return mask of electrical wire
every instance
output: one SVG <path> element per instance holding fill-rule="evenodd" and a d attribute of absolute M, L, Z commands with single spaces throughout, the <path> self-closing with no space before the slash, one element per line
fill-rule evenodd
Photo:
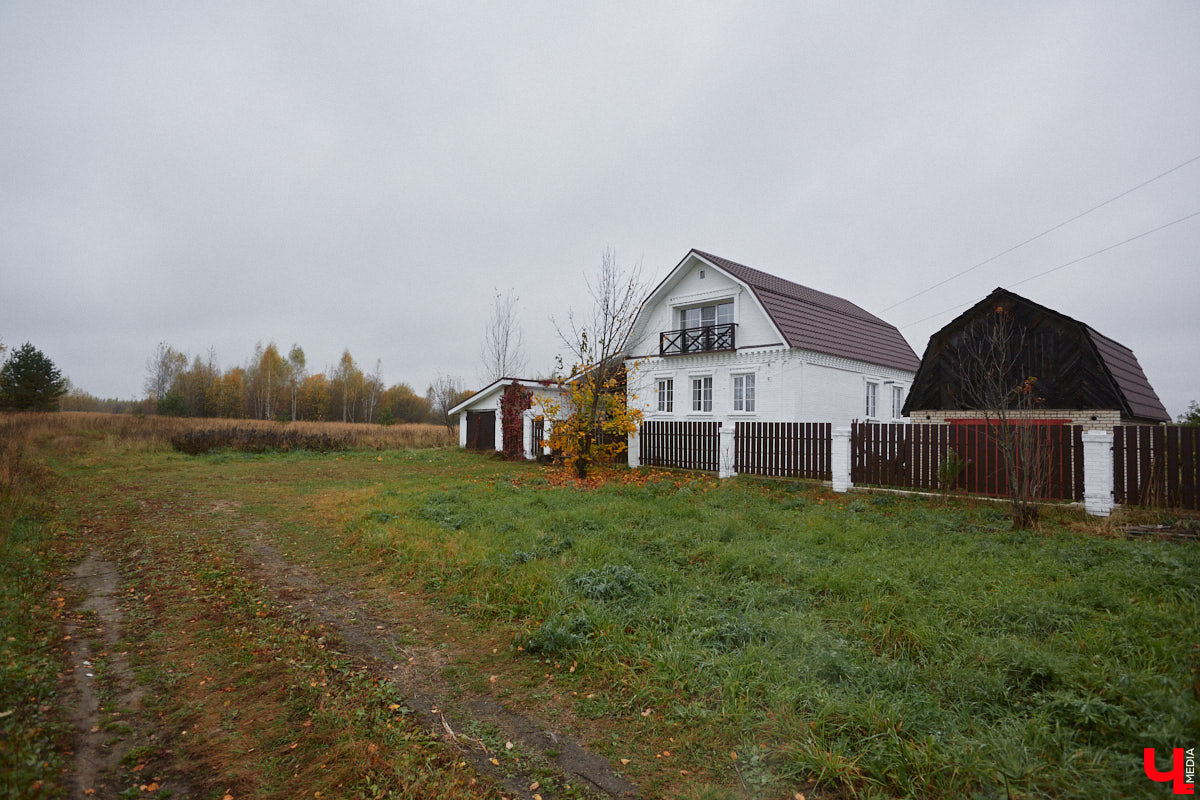
<path fill-rule="evenodd" d="M 1010 289 L 1099 255 L 1193 218 L 1200 216 L 1200 209 L 1177 219 L 1105 247 L 1088 254 L 1027 277 L 1010 284 L 1003 288 Z M 973 300 L 948 308 L 899 328 L 903 330 L 950 312 L 963 308 L 977 301 Z"/>
<path fill-rule="evenodd" d="M 878 313 L 882 314 L 945 284 L 994 261 L 1120 199 L 1200 159 L 1200 154 L 1184 161 L 1173 167 L 1084 211 L 992 256 L 884 308 Z"/>

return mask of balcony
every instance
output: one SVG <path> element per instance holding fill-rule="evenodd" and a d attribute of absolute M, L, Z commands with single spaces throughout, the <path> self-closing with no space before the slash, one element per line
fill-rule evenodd
<path fill-rule="evenodd" d="M 711 352 L 730 351 L 735 350 L 735 335 L 736 323 L 726 323 L 668 331 L 660 333 L 660 356 L 669 356 Z"/>

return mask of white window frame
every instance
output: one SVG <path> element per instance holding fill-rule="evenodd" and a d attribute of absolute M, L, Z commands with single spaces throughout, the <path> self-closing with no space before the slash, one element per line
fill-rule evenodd
<path fill-rule="evenodd" d="M 902 410 L 904 402 L 904 389 L 903 385 L 897 384 L 893 384 L 892 389 L 892 418 L 898 420 L 902 419 Z"/>
<path fill-rule="evenodd" d="M 865 419 L 874 420 L 878 419 L 878 406 L 880 382 L 877 380 L 867 380 L 865 383 Z"/>
<path fill-rule="evenodd" d="M 712 414 L 713 410 L 713 375 L 708 375 L 693 375 L 689 377 L 690 406 L 692 413 Z"/>
<path fill-rule="evenodd" d="M 679 323 L 681 329 L 686 329 L 719 325 L 733 324 L 736 319 L 736 304 L 734 298 L 729 298 L 706 302 L 700 305 L 679 308 Z M 722 322 L 718 308 L 728 305 L 728 318 Z M 697 319 L 691 321 L 697 324 L 689 324 L 688 317 L 691 314 L 697 315 Z M 711 308 L 711 318 L 706 321 L 704 312 Z"/>
<path fill-rule="evenodd" d="M 656 379 L 657 409 L 658 413 L 673 413 L 673 376 L 669 377 L 660 377 Z"/>
<path fill-rule="evenodd" d="M 757 412 L 756 372 L 744 372 L 731 374 L 732 402 L 732 408 L 734 412 L 739 413 L 752 414 Z"/>

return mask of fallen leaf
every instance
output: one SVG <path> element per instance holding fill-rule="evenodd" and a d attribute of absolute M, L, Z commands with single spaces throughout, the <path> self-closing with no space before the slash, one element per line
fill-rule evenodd
<path fill-rule="evenodd" d="M 620 761 L 622 765 L 626 765 L 630 763 L 631 760 L 627 758 L 621 758 Z"/>
<path fill-rule="evenodd" d="M 511 740 L 506 742 L 505 746 L 507 751 L 508 750 L 512 750 L 515 746 L 514 744 Z"/>
<path fill-rule="evenodd" d="M 732 751 L 731 750 L 730 755 L 731 760 L 735 760 L 735 762 L 738 758 L 736 751 Z"/>
<path fill-rule="evenodd" d="M 495 766 L 499 766 L 499 760 L 494 757 L 490 759 L 490 762 Z"/>
<path fill-rule="evenodd" d="M 642 711 L 641 714 L 643 717 L 647 717 L 651 715 L 652 711 L 652 709 L 647 708 Z"/>
<path fill-rule="evenodd" d="M 529 790 L 533 791 L 539 788 L 540 784 L 540 783 L 535 781 L 535 782 L 530 785 Z"/>

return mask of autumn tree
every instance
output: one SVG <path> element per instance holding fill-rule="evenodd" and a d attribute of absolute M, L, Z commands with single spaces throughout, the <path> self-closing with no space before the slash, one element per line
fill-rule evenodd
<path fill-rule="evenodd" d="M 306 377 L 300 384 L 297 394 L 297 419 L 316 421 L 326 420 L 329 416 L 331 407 L 331 391 L 329 381 L 324 373 L 318 373 Z"/>
<path fill-rule="evenodd" d="M 595 462 L 612 460 L 627 444 L 627 437 L 636 431 L 642 413 L 628 405 L 626 390 L 627 378 L 624 357 L 645 289 L 641 277 L 641 263 L 627 270 L 620 266 L 612 248 L 603 251 L 597 273 L 586 281 L 592 304 L 588 312 L 580 315 L 570 312 L 565 324 L 554 323 L 559 336 L 574 360 L 569 375 L 557 381 L 566 391 L 566 400 L 548 399 L 542 403 L 544 415 L 551 420 L 550 446 L 561 453 L 580 478 L 585 478 Z"/>
<path fill-rule="evenodd" d="M 191 365 L 176 375 L 168 393 L 168 398 L 174 396 L 179 399 L 175 405 L 181 404 L 185 414 L 191 416 L 215 416 L 210 406 L 209 397 L 214 381 L 220 374 L 214 349 L 210 349 L 205 360 L 198 355 L 192 358 Z"/>
<path fill-rule="evenodd" d="M 503 377 L 519 377 L 526 367 L 523 336 L 517 312 L 518 298 L 511 289 L 506 293 L 495 292 L 489 317 L 485 324 L 484 337 L 480 353 L 479 377 L 481 385 L 485 386 Z"/>
<path fill-rule="evenodd" d="M 185 354 L 176 350 L 165 342 L 160 342 L 154 353 L 146 362 L 146 374 L 144 384 L 145 393 L 149 399 L 156 402 L 165 399 L 179 373 L 187 368 L 187 358 Z"/>
<path fill-rule="evenodd" d="M 430 416 L 430 407 L 428 399 L 419 395 L 406 383 L 399 383 L 388 388 L 383 394 L 381 401 L 381 417 L 385 409 L 392 422 L 412 423 L 427 422 Z"/>
<path fill-rule="evenodd" d="M 240 418 L 246 416 L 245 389 L 245 370 L 240 367 L 234 367 L 213 379 L 207 398 L 209 412 L 211 416 L 226 418 Z"/>
<path fill-rule="evenodd" d="M 0 369 L 0 408 L 12 410 L 47 411 L 58 411 L 60 398 L 67 392 L 67 382 L 56 365 L 41 351 L 28 342 L 13 351 Z"/>
<path fill-rule="evenodd" d="M 345 349 L 336 367 L 330 375 L 330 385 L 331 401 L 340 412 L 342 422 L 356 422 L 357 405 L 363 393 L 364 375 L 355 362 L 348 349 Z"/>

